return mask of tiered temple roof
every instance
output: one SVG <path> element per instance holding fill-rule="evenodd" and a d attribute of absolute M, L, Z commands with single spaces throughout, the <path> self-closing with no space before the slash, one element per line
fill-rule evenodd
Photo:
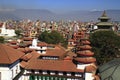
<path fill-rule="evenodd" d="M 77 62 L 77 65 L 79 65 L 78 69 L 80 67 L 80 64 L 84 65 L 84 66 L 86 70 L 89 70 L 89 68 L 91 68 L 91 65 L 95 69 L 93 71 L 95 71 L 97 68 L 95 64 L 96 63 L 96 59 L 93 56 L 94 55 L 94 52 L 91 51 L 92 47 L 90 46 L 90 42 L 88 38 L 86 39 L 86 36 L 85 35 L 86 35 L 85 33 L 83 34 L 84 37 L 83 38 L 80 38 L 80 40 L 79 40 L 79 44 L 76 45 L 76 47 L 77 49 L 76 49 L 77 50 L 76 53 L 77 53 L 77 57 L 74 58 L 74 60 Z M 87 36 L 87 37 L 89 37 L 89 36 Z M 88 35 L 88 34 L 87 34 Z M 94 65 L 93 65 L 94 64 Z"/>
<path fill-rule="evenodd" d="M 82 57 L 82 56 L 86 56 L 90 57 L 94 55 L 94 52 L 90 51 L 91 50 L 86 50 L 84 51 L 78 51 L 77 54 Z"/>
<path fill-rule="evenodd" d="M 112 26 L 113 24 L 107 20 L 110 20 L 109 16 L 108 18 L 106 13 L 105 10 L 100 18 L 97 18 L 101 21 L 96 24 L 98 27 L 98 29 L 106 29 L 104 30 L 108 29 L 107 30 L 112 28 Z"/>

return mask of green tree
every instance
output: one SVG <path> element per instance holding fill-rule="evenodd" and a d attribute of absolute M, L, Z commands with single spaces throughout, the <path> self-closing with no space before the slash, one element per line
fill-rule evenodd
<path fill-rule="evenodd" d="M 63 37 L 59 32 L 55 31 L 50 32 L 44 31 L 46 32 L 42 32 L 39 36 L 38 39 L 41 41 L 51 44 L 55 44 L 62 43 L 64 42 L 64 38 Z"/>
<path fill-rule="evenodd" d="M 97 60 L 98 64 L 99 65 L 103 64 L 111 60 L 120 56 L 119 50 L 120 48 L 120 36 L 119 36 L 112 31 L 98 31 L 94 33 L 91 33 L 90 38 L 91 44 L 93 48 L 94 53 L 95 51 L 95 56 Z"/>
<path fill-rule="evenodd" d="M 4 43 L 4 39 L 5 41 L 4 37 L 0 36 L 0 43 Z"/>
<path fill-rule="evenodd" d="M 19 37 L 20 36 L 22 31 L 18 29 L 16 30 L 15 31 L 16 35 Z"/>

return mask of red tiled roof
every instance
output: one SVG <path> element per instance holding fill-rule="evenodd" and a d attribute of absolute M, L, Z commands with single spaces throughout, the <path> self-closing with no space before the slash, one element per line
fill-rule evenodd
<path fill-rule="evenodd" d="M 77 39 L 82 38 L 83 35 L 76 34 L 74 37 L 74 39 Z"/>
<path fill-rule="evenodd" d="M 20 65 L 23 69 L 24 68 L 28 65 L 28 62 L 22 61 L 21 63 L 20 61 Z"/>
<path fill-rule="evenodd" d="M 57 56 L 61 57 L 65 55 L 66 53 L 66 51 L 57 46 L 56 45 L 55 49 L 47 49 L 46 54 L 44 54 L 42 55 L 49 56 Z"/>
<path fill-rule="evenodd" d="M 25 45 L 32 45 L 32 41 L 23 41 Z"/>
<path fill-rule="evenodd" d="M 71 61 L 57 60 L 42 60 L 36 59 L 31 61 L 30 60 L 29 65 L 26 66 L 25 69 L 30 69 L 43 70 L 47 70 L 56 71 L 60 71 L 73 72 L 84 72 L 84 70 L 78 69 L 77 69 L 75 64 Z"/>
<path fill-rule="evenodd" d="M 90 50 L 92 47 L 89 45 L 85 45 L 81 46 L 77 46 L 83 50 Z"/>
<path fill-rule="evenodd" d="M 17 41 L 9 41 L 10 44 L 17 44 Z"/>
<path fill-rule="evenodd" d="M 86 45 L 90 45 L 90 41 L 86 40 L 85 40 L 81 42 L 82 44 Z"/>
<path fill-rule="evenodd" d="M 36 45 L 39 46 L 46 46 L 47 48 L 47 43 L 43 42 L 40 42 Z"/>
<path fill-rule="evenodd" d="M 32 57 L 28 62 L 27 64 L 24 62 L 21 63 L 21 65 L 23 68 L 24 66 L 26 70 L 27 69 L 42 70 L 47 70 L 56 71 L 60 71 L 75 72 L 84 72 L 84 70 L 81 70 L 76 68 L 76 64 L 73 63 L 72 60 L 45 60 L 37 58 L 42 54 L 40 54 L 35 51 L 34 51 L 30 53 L 32 56 Z M 54 53 L 61 53 L 59 51 L 59 47 L 57 51 L 57 52 Z"/>
<path fill-rule="evenodd" d="M 25 60 L 20 63 L 21 67 L 25 68 L 28 64 L 31 64 L 28 62 L 33 61 L 39 57 L 41 55 L 39 54 L 35 51 L 31 51 L 33 52 L 29 53 L 26 55 L 20 58 Z M 27 60 L 27 61 L 26 62 L 26 60 Z M 38 64 L 39 64 L 39 63 L 38 62 Z"/>
<path fill-rule="evenodd" d="M 78 51 L 77 54 L 81 56 L 89 56 L 87 57 L 92 56 L 95 54 L 89 50 L 85 50 L 83 51 Z"/>
<path fill-rule="evenodd" d="M 69 60 L 71 60 L 73 59 L 69 56 L 67 56 L 63 59 L 67 61 Z"/>
<path fill-rule="evenodd" d="M 11 47 L 15 49 L 19 48 L 19 46 L 17 45 L 8 45 Z"/>
<path fill-rule="evenodd" d="M 16 50 L 17 49 L 14 49 L 11 47 L 4 44 L 0 44 L 0 64 L 12 64 L 13 63 L 19 59 L 25 54 L 21 52 Z"/>
<path fill-rule="evenodd" d="M 92 57 L 80 58 L 78 57 L 73 59 L 81 63 L 92 63 L 96 62 L 96 59 Z"/>
<path fill-rule="evenodd" d="M 35 50 L 27 47 L 24 48 L 26 52 L 31 52 Z"/>
<path fill-rule="evenodd" d="M 25 61 L 28 61 L 30 58 L 31 60 L 32 54 L 30 53 L 28 53 L 21 58 L 21 59 Z"/>
<path fill-rule="evenodd" d="M 22 51 L 20 52 L 25 52 L 25 49 L 23 48 L 19 48 L 16 50 Z"/>
<path fill-rule="evenodd" d="M 27 47 L 24 48 L 18 48 L 18 50 L 25 53 L 28 52 L 32 52 L 34 50 Z"/>
<path fill-rule="evenodd" d="M 23 40 L 26 41 L 31 41 L 34 40 L 30 37 L 24 37 Z"/>
<path fill-rule="evenodd" d="M 41 54 L 37 53 L 36 51 L 32 51 L 31 53 L 32 57 L 30 60 L 33 60 L 38 58 Z"/>

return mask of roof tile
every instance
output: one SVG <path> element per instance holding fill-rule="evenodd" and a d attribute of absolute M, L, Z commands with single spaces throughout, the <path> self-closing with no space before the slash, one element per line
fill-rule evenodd
<path fill-rule="evenodd" d="M 17 49 L 14 49 L 11 47 L 4 44 L 0 44 L 0 64 L 12 64 L 13 63 L 19 59 L 25 54 L 21 52 L 16 50 Z"/>

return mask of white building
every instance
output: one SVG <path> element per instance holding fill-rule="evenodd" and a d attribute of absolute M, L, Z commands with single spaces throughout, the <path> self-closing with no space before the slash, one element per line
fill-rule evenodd
<path fill-rule="evenodd" d="M 6 29 L 6 22 L 4 22 L 4 23 L 0 29 L 0 36 L 6 36 L 11 37 L 16 36 L 15 31 L 14 29 Z"/>
<path fill-rule="evenodd" d="M 17 51 L 14 49 L 4 44 L 0 44 L 0 80 L 15 80 L 16 78 L 18 79 L 17 80 L 21 80 L 23 79 L 19 79 L 17 77 L 19 76 L 17 75 L 21 72 L 20 67 L 20 63 L 19 65 L 20 59 L 24 54 L 24 53 Z"/>
<path fill-rule="evenodd" d="M 46 54 L 47 44 L 43 42 L 39 42 L 38 44 L 37 39 L 33 39 L 31 47 L 30 45 L 29 48 L 34 49 L 39 53 L 42 54 Z"/>

